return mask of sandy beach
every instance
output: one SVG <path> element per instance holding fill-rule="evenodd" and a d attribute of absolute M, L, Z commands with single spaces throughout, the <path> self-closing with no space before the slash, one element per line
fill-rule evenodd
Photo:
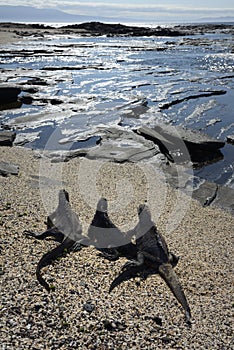
<path fill-rule="evenodd" d="M 32 36 L 44 35 L 45 29 L 33 28 L 28 28 L 28 26 L 23 24 L 7 23 L 0 23 L 0 45 L 9 45 L 17 42 L 23 40 L 23 39 Z M 52 35 L 56 30 L 53 29 L 50 31 Z"/>
<path fill-rule="evenodd" d="M 33 151 L 18 147 L 0 147 L 0 160 L 19 165 L 19 176 L 0 177 L 1 195 L 0 204 L 1 240 L 0 244 L 1 290 L 1 349 L 38 349 L 197 349 L 231 349 L 233 332 L 232 307 L 233 279 L 232 248 L 234 220 L 230 214 L 210 207 L 204 208 L 197 202 L 183 197 L 179 200 L 180 195 L 165 184 L 159 176 L 153 177 L 152 170 L 138 164 L 116 164 L 109 162 L 99 162 L 75 158 L 65 163 L 52 163 L 49 159 L 35 157 Z M 56 288 L 49 294 L 39 284 L 35 276 L 36 266 L 42 255 L 58 244 L 50 239 L 43 241 L 26 238 L 22 231 L 29 229 L 40 232 L 46 228 L 44 222 L 52 205 L 56 206 L 57 193 L 62 186 L 69 192 L 72 207 L 79 216 L 85 234 L 94 214 L 97 197 L 105 196 L 110 204 L 110 216 L 114 223 L 123 229 L 134 226 L 137 221 L 136 211 L 139 204 L 148 199 L 154 219 L 172 251 L 181 257 L 175 270 L 178 275 L 190 305 L 192 314 L 192 325 L 191 330 L 185 323 L 183 310 L 158 274 L 151 276 L 144 282 L 138 278 L 123 283 L 109 295 L 108 291 L 111 281 L 117 276 L 126 259 L 122 258 L 114 262 L 110 262 L 99 256 L 96 250 L 90 246 L 78 252 L 69 254 L 42 271 L 44 278 Z M 173 230 L 169 223 L 178 215 Z M 185 202 L 187 210 L 182 209 Z M 92 311 L 87 308 L 91 303 Z"/>
<path fill-rule="evenodd" d="M 20 40 L 22 40 L 22 37 L 16 34 L 15 31 L 14 25 L 12 25 L 5 28 L 4 27 L 0 27 L 0 45 L 6 45 L 11 44 Z"/>
<path fill-rule="evenodd" d="M 0 32 L 0 45 L 4 45 L 13 43 L 18 41 L 20 38 L 12 32 L 9 32 L 1 29 Z"/>

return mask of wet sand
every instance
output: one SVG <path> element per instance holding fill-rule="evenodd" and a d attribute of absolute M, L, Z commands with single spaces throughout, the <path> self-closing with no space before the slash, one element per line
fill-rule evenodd
<path fill-rule="evenodd" d="M 134 164 L 118 164 L 85 160 L 77 158 L 65 163 L 52 163 L 47 159 L 39 158 L 30 150 L 18 147 L 0 147 L 0 160 L 20 165 L 19 176 L 0 177 L 0 221 L 1 239 L 0 243 L 1 321 L 0 334 L 2 349 L 178 349 L 231 349 L 232 330 L 233 252 L 232 248 L 234 219 L 230 214 L 210 207 L 204 208 L 197 202 L 179 194 L 168 186 L 159 175 L 144 165 Z M 171 250 L 181 257 L 175 270 L 178 275 L 190 305 L 192 314 L 192 326 L 190 330 L 185 323 L 183 311 L 161 278 L 157 275 L 151 276 L 144 282 L 138 278 L 123 283 L 109 295 L 108 291 L 111 281 L 117 276 L 126 259 L 122 258 L 115 262 L 110 262 L 100 257 L 94 248 L 88 247 L 79 252 L 69 254 L 42 271 L 43 275 L 49 283 L 55 286 L 55 291 L 48 294 L 38 283 L 35 276 L 36 266 L 42 255 L 57 245 L 53 240 L 38 241 L 24 237 L 24 229 L 39 231 L 46 229 L 44 222 L 48 213 L 56 204 L 57 192 L 63 186 L 70 194 L 72 207 L 80 217 L 85 235 L 94 213 L 97 199 L 101 196 L 105 196 L 110 204 L 110 217 L 121 229 L 133 227 L 137 220 L 136 210 L 138 205 L 146 200 L 149 201 L 153 217 L 159 229 L 164 235 Z M 91 303 L 93 311 L 86 311 Z M 172 230 L 172 220 L 176 220 Z"/>

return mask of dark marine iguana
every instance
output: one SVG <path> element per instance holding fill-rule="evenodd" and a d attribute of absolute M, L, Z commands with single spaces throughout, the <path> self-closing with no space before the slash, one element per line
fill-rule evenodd
<path fill-rule="evenodd" d="M 170 253 L 164 238 L 158 231 L 155 224 L 151 219 L 151 215 L 149 209 L 146 205 L 140 205 L 138 210 L 139 222 L 134 229 L 136 238 L 137 256 L 137 260 L 131 260 L 125 264 L 120 274 L 111 284 L 109 291 L 110 292 L 118 285 L 125 280 L 136 277 L 139 274 L 144 273 L 145 278 L 153 273 L 157 273 L 161 276 L 185 311 L 186 321 L 190 325 L 191 312 L 181 285 L 176 274 L 172 268 L 178 263 L 178 259 L 174 254 Z"/>
<path fill-rule="evenodd" d="M 43 239 L 47 237 L 51 236 L 61 243 L 60 245 L 48 252 L 42 257 L 38 263 L 36 271 L 36 275 L 39 282 L 49 292 L 51 289 L 47 282 L 44 279 L 41 274 L 41 269 L 47 266 L 54 260 L 60 256 L 66 251 L 75 250 L 79 250 L 82 245 L 88 245 L 88 241 L 86 237 L 82 235 L 82 228 L 78 217 L 76 213 L 71 209 L 69 201 L 69 197 L 68 193 L 64 190 L 60 190 L 59 195 L 59 201 L 58 206 L 54 212 L 47 218 L 47 230 L 42 233 L 35 233 L 31 231 L 24 231 L 27 236 L 33 237 L 37 239 Z"/>
<path fill-rule="evenodd" d="M 125 257 L 131 259 L 137 259 L 138 248 L 137 248 L 136 244 L 132 243 L 133 236 L 135 236 L 135 229 L 129 231 L 125 234 L 118 229 L 115 225 L 110 219 L 108 213 L 108 204 L 106 198 L 101 198 L 98 203 L 96 211 L 93 219 L 88 231 L 88 236 L 90 240 L 90 243 L 94 245 L 101 253 L 100 255 L 109 260 L 112 261 L 116 260 L 120 257 Z M 179 258 L 170 252 L 169 255 L 170 261 L 174 267 L 178 263 Z"/>
<path fill-rule="evenodd" d="M 110 219 L 108 213 L 108 204 L 106 199 L 102 197 L 98 202 L 95 214 L 91 223 L 88 230 L 88 237 L 90 240 L 90 244 L 94 245 L 98 251 L 102 252 L 100 255 L 112 261 L 117 260 L 120 256 L 124 256 L 130 258 L 136 258 L 137 254 L 136 246 L 131 241 L 131 236 L 127 237 L 124 233 L 120 231 Z"/>
<path fill-rule="evenodd" d="M 31 237 L 35 238 L 39 240 L 43 240 L 48 237 L 54 237 L 55 241 L 57 241 L 61 243 L 63 241 L 65 236 L 63 232 L 58 229 L 56 225 L 56 218 L 58 218 L 61 216 L 61 212 L 63 209 L 63 204 L 65 201 L 69 202 L 69 195 L 67 191 L 65 190 L 60 190 L 59 195 L 59 202 L 57 207 L 55 211 L 47 217 L 47 221 L 45 223 L 48 229 L 40 233 L 29 230 L 24 230 L 24 232 L 27 237 Z"/>

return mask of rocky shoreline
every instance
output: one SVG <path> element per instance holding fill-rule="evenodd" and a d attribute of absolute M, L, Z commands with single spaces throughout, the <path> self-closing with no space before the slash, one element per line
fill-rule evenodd
<path fill-rule="evenodd" d="M 126 130 L 119 127 L 105 128 L 99 131 L 99 137 L 98 144 L 94 147 L 78 149 L 52 150 L 47 149 L 34 151 L 40 159 L 44 157 L 50 159 L 52 163 L 57 163 L 66 162 L 74 158 L 82 158 L 99 161 L 119 163 L 148 163 L 164 174 L 165 180 L 173 187 L 191 195 L 203 205 L 207 200 L 212 197 L 218 185 L 218 190 L 214 198 L 208 204 L 228 211 L 234 215 L 234 189 L 207 181 L 193 175 L 193 168 L 198 168 L 213 162 L 216 162 L 222 158 L 221 150 L 225 143 L 211 138 L 204 134 L 180 127 L 175 127 L 161 124 L 154 128 L 150 128 L 145 126 L 132 130 Z M 0 131 L 0 146 L 12 146 L 18 143 L 15 132 L 9 131 Z M 0 166 L 0 174 L 4 175 L 15 173 L 16 169 L 14 165 L 8 164 L 3 162 Z"/>
<path fill-rule="evenodd" d="M 62 26 L 57 28 L 49 25 L 39 24 L 9 23 L 0 22 L 0 43 L 5 43 L 11 40 L 15 41 L 20 40 L 25 37 L 33 36 L 34 37 L 42 37 L 45 35 L 62 35 L 73 34 L 81 36 L 99 36 L 103 35 L 112 36 L 166 36 L 170 37 L 209 33 L 219 32 L 232 33 L 234 32 L 234 26 L 230 24 L 205 24 L 183 25 L 179 25 L 165 28 L 158 26 L 156 28 L 135 26 L 130 26 L 119 24 L 115 24 L 96 22 L 89 22 L 78 24 Z"/>

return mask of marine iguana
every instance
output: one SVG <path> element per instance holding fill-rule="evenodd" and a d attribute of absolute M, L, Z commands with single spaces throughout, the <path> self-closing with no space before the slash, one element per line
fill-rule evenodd
<path fill-rule="evenodd" d="M 88 236 L 90 240 L 90 244 L 94 245 L 101 253 L 100 255 L 112 261 L 117 260 L 120 256 L 124 256 L 129 258 L 133 258 L 137 256 L 137 252 L 136 245 L 132 243 L 130 235 L 126 236 L 123 232 L 120 231 L 110 219 L 108 213 L 108 204 L 106 199 L 102 197 L 98 202 L 95 214 L 88 230 Z"/>
<path fill-rule="evenodd" d="M 129 230 L 128 232 L 124 233 L 118 229 L 115 225 L 110 219 L 108 213 L 108 204 L 106 198 L 101 198 L 98 203 L 96 211 L 93 219 L 88 231 L 88 236 L 93 245 L 96 245 L 97 250 L 101 251 L 101 255 L 111 261 L 116 260 L 120 257 L 125 257 L 131 259 L 137 259 L 138 248 L 137 248 L 136 244 L 132 243 L 132 239 L 135 234 L 136 229 Z M 174 267 L 178 263 L 179 258 L 170 252 L 169 255 L 170 261 Z M 102 243 L 103 247 L 107 246 L 107 248 L 103 248 L 99 247 Z M 109 228 L 114 230 L 108 230 Z"/>
<path fill-rule="evenodd" d="M 47 218 L 47 230 L 42 233 L 35 233 L 31 231 L 25 231 L 26 235 L 33 237 L 37 239 L 43 239 L 49 236 L 52 236 L 61 243 L 60 245 L 48 252 L 42 257 L 38 263 L 36 271 L 36 275 L 39 282 L 48 292 L 52 289 L 44 279 L 41 274 L 41 269 L 47 266 L 54 260 L 60 256 L 66 251 L 75 250 L 79 250 L 82 245 L 84 246 L 88 245 L 88 238 L 82 235 L 82 228 L 78 217 L 76 213 L 71 209 L 69 201 L 69 197 L 68 193 L 64 190 L 60 190 L 59 195 L 59 201 L 58 206 L 54 212 Z"/>
<path fill-rule="evenodd" d="M 63 209 L 63 205 L 64 201 L 70 202 L 69 201 L 69 195 L 67 191 L 63 189 L 64 190 L 60 190 L 59 195 L 59 201 L 58 206 L 54 212 L 47 217 L 47 221 L 45 223 L 47 226 L 47 230 L 40 233 L 29 230 L 24 230 L 24 232 L 27 237 L 31 237 L 35 238 L 39 240 L 43 240 L 48 237 L 54 237 L 55 241 L 62 242 L 64 239 L 64 233 L 59 230 L 56 226 L 56 217 L 60 217 Z"/>
<path fill-rule="evenodd" d="M 185 311 L 186 321 L 190 325 L 191 312 L 186 298 L 181 285 L 176 274 L 172 268 L 178 263 L 178 258 L 173 254 L 169 252 L 166 242 L 162 235 L 158 231 L 155 224 L 151 219 L 151 215 L 148 207 L 144 204 L 139 206 L 138 212 L 139 218 L 139 222 L 134 229 L 136 238 L 137 256 L 137 260 L 129 260 L 123 267 L 122 272 L 111 284 L 109 291 L 110 292 L 118 285 L 125 280 L 135 277 L 139 274 L 145 273 L 145 278 L 153 273 L 157 273 L 161 276 Z"/>

